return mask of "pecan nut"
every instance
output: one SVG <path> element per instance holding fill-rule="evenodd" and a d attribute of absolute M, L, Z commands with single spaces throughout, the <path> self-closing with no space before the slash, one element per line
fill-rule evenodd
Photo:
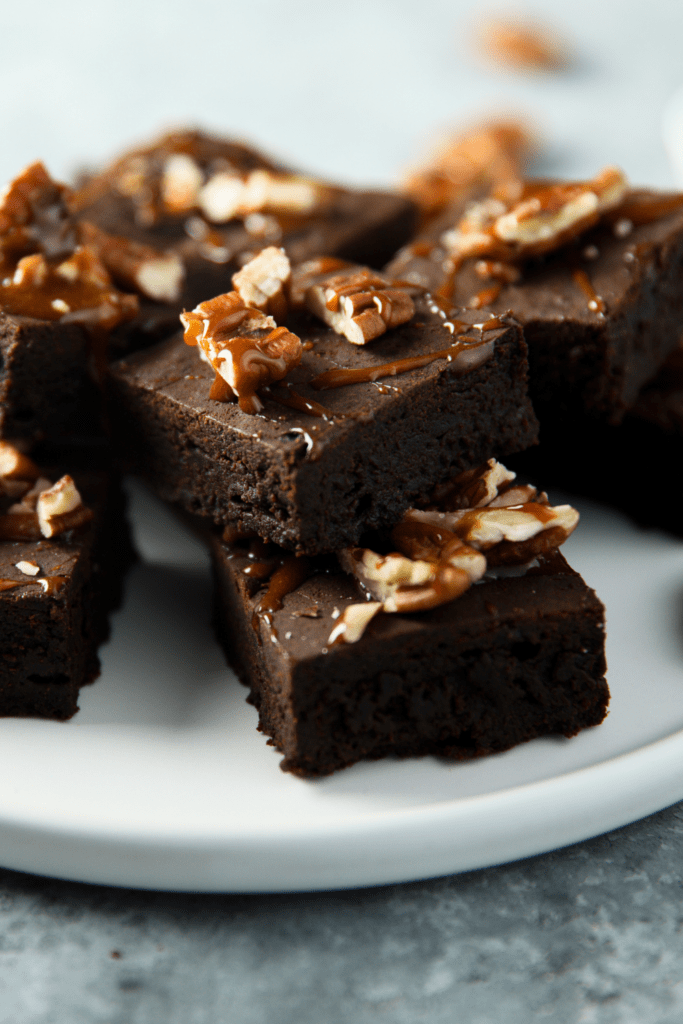
<path fill-rule="evenodd" d="M 352 266 L 347 269 L 327 277 L 318 283 L 311 285 L 306 292 L 306 303 L 311 311 L 338 333 L 354 344 L 362 345 L 380 336 L 390 329 L 407 322 L 414 316 L 415 308 L 411 294 L 411 286 L 392 281 L 381 275 L 364 267 Z"/>
<path fill-rule="evenodd" d="M 216 375 L 209 397 L 222 402 L 236 397 L 243 412 L 257 414 L 264 406 L 257 393 L 258 389 L 285 377 L 290 370 L 300 362 L 303 349 L 300 339 L 284 327 L 277 327 L 274 319 L 258 310 L 246 306 L 238 293 L 233 291 L 200 304 L 191 312 L 184 312 L 180 318 L 185 330 L 185 340 L 187 344 L 198 347 L 200 357 L 212 367 Z"/>

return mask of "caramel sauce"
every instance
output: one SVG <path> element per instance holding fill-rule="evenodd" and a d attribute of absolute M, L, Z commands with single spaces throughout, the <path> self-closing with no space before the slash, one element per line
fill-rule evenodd
<path fill-rule="evenodd" d="M 19 587 L 30 585 L 39 585 L 47 595 L 51 595 L 60 591 L 67 581 L 67 577 L 55 575 L 38 579 L 34 578 L 27 578 L 23 580 L 0 579 L 0 592 Z"/>
<path fill-rule="evenodd" d="M 619 207 L 610 213 L 610 220 L 629 219 L 634 225 L 643 225 L 651 223 L 665 216 L 683 209 L 683 193 L 667 196 L 635 193 L 627 196 Z"/>
<path fill-rule="evenodd" d="M 35 580 L 31 582 L 43 584 L 44 583 L 47 585 L 42 589 L 49 595 L 59 592 L 67 582 L 67 577 L 55 575 L 53 576 L 43 577 L 43 580 Z"/>
<path fill-rule="evenodd" d="M 289 385 L 278 387 L 272 387 L 265 389 L 266 394 L 278 403 L 309 415 L 320 418 L 331 419 L 334 414 L 324 406 L 314 400 L 305 398 L 301 395 L 293 390 Z"/>
<path fill-rule="evenodd" d="M 392 532 L 392 539 L 402 553 L 413 559 L 438 563 L 444 556 L 444 549 L 453 542 L 457 548 L 462 548 L 462 542 L 453 532 L 432 523 L 409 520 L 405 520 L 398 524 Z"/>
<path fill-rule="evenodd" d="M 335 368 L 324 372 L 312 379 L 309 383 L 316 390 L 326 390 L 354 384 L 374 382 L 384 377 L 395 376 L 430 364 L 438 359 L 445 359 L 457 365 L 458 357 L 471 351 L 491 344 L 491 352 L 483 354 L 482 362 L 489 358 L 492 353 L 492 344 L 482 338 L 477 341 L 457 339 L 452 345 L 445 349 L 417 356 L 408 357 L 377 366 L 352 369 L 348 368 Z M 482 331 L 494 328 L 484 325 Z M 464 372 L 472 367 L 467 367 Z"/>
<path fill-rule="evenodd" d="M 259 618 L 263 618 L 270 623 L 271 616 L 282 607 L 284 597 L 295 590 L 303 583 L 310 573 L 310 563 L 306 557 L 299 557 L 292 555 L 285 555 L 272 576 L 267 590 L 254 607 L 254 613 L 252 619 L 252 626 L 258 631 Z"/>
<path fill-rule="evenodd" d="M 474 296 L 468 304 L 470 308 L 478 309 L 493 303 L 499 298 L 503 286 L 501 281 L 488 288 L 483 289 Z"/>
<path fill-rule="evenodd" d="M 572 279 L 581 289 L 588 300 L 588 307 L 591 311 L 604 314 L 606 311 L 606 305 L 604 301 L 596 292 L 586 272 L 582 269 L 575 269 L 572 273 Z"/>
<path fill-rule="evenodd" d="M 10 579 L 0 579 L 0 592 L 4 591 L 25 585 L 26 582 L 34 582 L 29 580 L 25 581 L 18 581 Z"/>
<path fill-rule="evenodd" d="M 273 561 L 268 562 L 254 562 L 248 565 L 243 569 L 243 573 L 245 576 L 259 580 L 265 580 L 273 573 Z"/>

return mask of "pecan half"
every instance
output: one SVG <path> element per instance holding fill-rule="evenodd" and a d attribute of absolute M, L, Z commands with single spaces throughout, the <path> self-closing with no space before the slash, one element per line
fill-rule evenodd
<path fill-rule="evenodd" d="M 433 156 L 426 165 L 413 171 L 404 182 L 403 189 L 421 208 L 425 217 L 430 218 L 451 203 L 468 197 L 474 189 L 493 185 L 500 189 L 504 186 L 509 189 L 512 196 L 520 190 L 523 168 L 534 145 L 533 134 L 528 126 L 518 121 L 489 121 L 475 126 L 461 136 L 448 140 Z"/>
<path fill-rule="evenodd" d="M 191 312 L 182 313 L 180 318 L 185 330 L 185 342 L 189 345 L 198 346 L 200 357 L 212 366 L 216 374 L 209 397 L 220 402 L 236 397 L 243 412 L 257 414 L 264 406 L 257 393 L 259 388 L 284 378 L 289 371 L 300 362 L 303 349 L 299 338 L 283 327 L 277 327 L 273 318 L 245 305 L 239 294 L 233 291 L 200 304 Z"/>
<path fill-rule="evenodd" d="M 604 214 L 620 205 L 627 191 L 627 181 L 622 171 L 609 166 L 593 179 L 585 182 L 552 183 L 528 181 L 517 201 L 507 201 L 495 195 L 471 205 L 457 225 L 443 234 L 441 240 L 456 265 L 468 258 L 488 257 L 505 262 L 519 261 L 555 250 L 596 224 Z"/>
<path fill-rule="evenodd" d="M 312 285 L 306 292 L 306 302 L 310 310 L 331 327 L 337 333 L 341 334 L 354 344 L 363 345 L 389 330 L 410 320 L 415 312 L 410 286 L 394 282 L 367 268 L 353 266 Z"/>

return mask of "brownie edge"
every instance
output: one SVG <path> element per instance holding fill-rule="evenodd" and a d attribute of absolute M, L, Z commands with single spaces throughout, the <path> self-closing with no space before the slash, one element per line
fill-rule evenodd
<path fill-rule="evenodd" d="M 604 651 L 604 609 L 598 598 L 559 553 L 539 558 L 539 564 L 524 575 L 485 579 L 456 601 L 419 615 L 382 615 L 373 620 L 358 643 L 327 648 L 327 640 L 340 611 L 359 598 L 352 579 L 343 573 L 314 575 L 290 595 L 268 623 L 253 617 L 258 592 L 243 571 L 247 558 L 213 535 L 210 540 L 215 575 L 216 631 L 230 663 L 250 690 L 249 699 L 259 709 L 259 727 L 283 755 L 282 769 L 302 777 L 323 776 L 362 760 L 430 755 L 458 761 L 501 752 L 535 737 L 553 735 L 571 736 L 604 720 L 609 699 Z"/>

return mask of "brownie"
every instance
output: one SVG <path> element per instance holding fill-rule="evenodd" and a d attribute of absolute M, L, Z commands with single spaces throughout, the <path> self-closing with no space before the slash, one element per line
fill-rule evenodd
<path fill-rule="evenodd" d="M 268 615 L 256 614 L 263 584 L 249 574 L 258 565 L 245 542 L 227 543 L 207 530 L 215 574 L 215 624 L 228 661 L 251 691 L 249 699 L 259 709 L 259 727 L 283 755 L 282 769 L 304 777 L 322 776 L 364 759 L 432 755 L 456 761 L 499 752 L 541 735 L 571 736 L 604 720 L 609 694 L 604 677 L 604 609 L 596 596 L 558 551 L 539 556 L 533 568 L 486 576 L 455 601 L 419 614 L 377 615 L 357 643 L 329 645 L 330 634 L 346 607 L 363 598 L 353 577 L 341 572 L 334 560 L 321 556 L 310 564 L 311 575 L 283 599 L 282 607 Z"/>
<path fill-rule="evenodd" d="M 168 335 L 176 329 L 178 313 L 228 289 L 231 277 L 245 261 L 267 245 L 283 246 L 294 263 L 325 253 L 378 267 L 383 265 L 413 233 L 417 219 L 416 205 L 409 198 L 387 191 L 346 188 L 318 183 L 330 191 L 330 199 L 319 208 L 305 213 L 271 209 L 266 216 L 236 216 L 224 223 L 207 223 L 196 206 L 172 213 L 164 204 L 160 193 L 162 178 L 168 160 L 181 155 L 190 159 L 206 178 L 228 169 L 242 175 L 258 170 L 286 175 L 295 173 L 259 151 L 228 139 L 217 138 L 198 131 L 178 131 L 122 156 L 82 185 L 74 200 L 79 216 L 116 235 L 123 235 L 152 246 L 177 252 L 186 266 L 185 288 L 179 302 L 165 305 L 143 301 L 137 321 L 113 333 L 111 345 L 121 353 Z M 126 184 L 137 174 L 138 186 Z"/>
<path fill-rule="evenodd" d="M 68 719 L 77 711 L 79 687 L 92 682 L 101 672 L 96 648 L 109 637 L 108 613 L 120 603 L 123 574 L 134 558 L 125 521 L 123 497 L 116 479 L 103 472 L 75 473 L 76 483 L 87 507 L 94 513 L 90 523 L 49 539 L 0 540 L 0 715 Z M 37 576 L 26 575 L 16 563 L 33 563 L 41 568 Z"/>
<path fill-rule="evenodd" d="M 678 471 L 683 449 L 683 348 L 678 348 L 667 360 L 655 379 L 645 386 L 635 403 L 618 426 L 597 423 L 585 416 L 575 416 L 570 431 L 551 424 L 545 425 L 537 448 L 511 460 L 519 469 L 550 486 L 557 486 L 612 506 L 626 513 L 642 526 L 660 528 L 683 537 L 683 481 Z M 647 486 L 638 485 L 637 480 L 645 467 Z M 660 493 L 656 481 L 661 481 L 665 489 Z"/>
<path fill-rule="evenodd" d="M 88 337 L 79 325 L 6 314 L 0 308 L 0 437 L 29 447 L 39 442 L 57 440 L 72 436 L 85 409 L 92 409 L 96 402 L 93 382 L 88 370 Z"/>
<path fill-rule="evenodd" d="M 236 523 L 287 548 L 312 554 L 335 550 L 358 539 L 364 530 L 397 522 L 404 510 L 438 483 L 489 458 L 520 450 L 535 442 L 537 425 L 527 394 L 526 344 L 514 320 L 484 321 L 476 311 L 457 312 L 465 342 L 458 342 L 451 320 L 428 297 L 419 296 L 414 319 L 364 346 L 353 345 L 306 313 L 289 323 L 304 344 L 301 364 L 286 377 L 291 389 L 275 386 L 260 393 L 265 405 L 258 416 L 243 412 L 237 404 L 209 399 L 214 373 L 178 336 L 111 366 L 109 374 L 110 413 L 115 437 L 127 465 L 145 478 L 162 498 L 219 523 Z M 320 391 L 309 382 L 328 370 L 334 375 L 340 366 L 381 378 Z M 414 358 L 425 364 L 391 376 L 396 360 Z M 307 406 L 308 412 L 282 405 L 282 401 Z"/>
<path fill-rule="evenodd" d="M 552 251 L 523 262 L 518 280 L 481 280 L 474 260 L 467 260 L 451 280 L 444 264 L 443 234 L 459 220 L 464 207 L 455 207 L 389 264 L 386 273 L 447 292 L 450 299 L 462 305 L 476 305 L 493 314 L 509 309 L 521 323 L 529 346 L 530 393 L 541 424 L 566 420 L 566 416 L 583 413 L 594 419 L 618 424 L 645 384 L 681 340 L 683 315 L 683 196 L 631 190 L 620 207 L 614 209 L 596 225 Z"/>
<path fill-rule="evenodd" d="M 19 444 L 26 450 L 38 442 L 70 443 L 79 435 L 99 428 L 100 397 L 95 381 L 103 363 L 108 331 L 114 326 L 137 315 L 138 297 L 118 290 L 94 247 L 83 244 L 80 228 L 68 209 L 68 188 L 52 180 L 41 163 L 30 165 L 8 185 L 0 202 L 0 438 Z"/>

